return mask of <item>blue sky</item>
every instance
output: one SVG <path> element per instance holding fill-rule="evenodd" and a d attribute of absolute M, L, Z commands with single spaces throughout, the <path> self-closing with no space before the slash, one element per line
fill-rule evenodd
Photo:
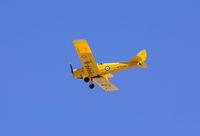
<path fill-rule="evenodd" d="M 97 1 L 87 0 L 81 1 L 75 0 L 71 1 L 67 0 L 54 1 L 50 0 L 36 0 L 32 1 L 18 0 L 19 1 L 0 0 L 0 59 L 1 63 L 0 72 L 0 136 L 53 136 L 57 135 L 62 136 L 106 136 L 110 135 L 119 136 L 124 135 L 131 136 L 135 135 L 140 136 L 178 136 L 176 135 L 186 136 L 190 135 L 195 136 L 200 136 L 200 98 L 200 90 L 199 83 L 200 71 L 199 55 L 200 47 L 200 16 L 199 1 L 187 0 L 174 0 L 162 1 L 154 0 L 150 1 L 146 0 L 139 1 L 127 0 L 120 1 L 116 0 L 105 0 Z M 127 61 L 140 50 L 146 48 L 148 55 L 147 61 L 148 69 L 134 68 L 114 73 L 115 78 L 110 81 L 121 89 L 116 92 L 105 93 L 101 88 L 97 87 L 92 91 L 88 89 L 88 85 L 82 81 L 73 79 L 68 66 L 70 60 L 76 68 L 82 66 L 81 65 L 72 43 L 73 39 L 87 39 L 90 45 L 97 62 Z"/>

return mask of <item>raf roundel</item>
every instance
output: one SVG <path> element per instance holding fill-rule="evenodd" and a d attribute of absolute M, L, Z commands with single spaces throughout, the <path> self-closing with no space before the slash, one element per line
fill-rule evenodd
<path fill-rule="evenodd" d="M 80 57 L 85 58 L 86 58 L 86 55 L 83 55 Z"/>
<path fill-rule="evenodd" d="M 109 65 L 108 67 L 107 65 L 105 68 L 106 71 L 109 71 L 110 69 Z"/>

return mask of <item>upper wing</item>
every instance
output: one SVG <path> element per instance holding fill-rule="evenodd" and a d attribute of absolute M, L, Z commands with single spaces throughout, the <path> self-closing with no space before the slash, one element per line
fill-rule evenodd
<path fill-rule="evenodd" d="M 101 87 L 105 90 L 108 91 L 113 91 L 118 90 L 118 88 L 110 82 L 109 81 L 106 77 L 100 77 L 92 79 Z"/>
<path fill-rule="evenodd" d="M 85 68 L 88 73 L 89 78 L 90 77 L 94 77 L 99 75 L 99 70 L 97 66 L 97 64 L 93 56 L 89 46 L 86 40 L 74 40 L 73 43 L 75 48 L 77 52 L 81 62 L 82 62 L 83 67 Z"/>

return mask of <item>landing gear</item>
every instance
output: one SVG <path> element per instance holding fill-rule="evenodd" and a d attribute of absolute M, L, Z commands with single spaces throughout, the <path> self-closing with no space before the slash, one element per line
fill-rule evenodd
<path fill-rule="evenodd" d="M 93 78 L 91 78 L 89 82 L 89 88 L 92 89 L 96 86 L 93 84 Z"/>
<path fill-rule="evenodd" d="M 84 80 L 84 82 L 88 83 L 89 81 L 89 88 L 92 89 L 96 86 L 93 84 L 93 78 L 91 78 L 85 77 Z"/>
<path fill-rule="evenodd" d="M 94 85 L 93 83 L 89 85 L 89 88 L 92 89 L 96 86 Z"/>
<path fill-rule="evenodd" d="M 84 82 L 86 82 L 86 83 L 90 81 L 90 78 L 86 77 L 85 79 L 84 77 Z"/>

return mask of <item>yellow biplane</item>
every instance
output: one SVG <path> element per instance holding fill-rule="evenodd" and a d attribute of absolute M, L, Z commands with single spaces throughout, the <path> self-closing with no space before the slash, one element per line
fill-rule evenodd
<path fill-rule="evenodd" d="M 147 66 L 145 62 L 147 56 L 146 54 L 146 50 L 141 50 L 136 56 L 132 57 L 130 61 L 124 62 L 107 63 L 103 63 L 97 64 L 95 60 L 88 44 L 86 40 L 74 40 L 73 43 L 75 48 L 77 52 L 83 67 L 75 69 L 73 69 L 71 63 L 70 65 L 71 71 L 74 77 L 78 79 L 84 79 L 85 82 L 89 82 L 89 88 L 94 88 L 94 82 L 96 83 L 105 90 L 107 91 L 111 91 L 118 90 L 118 88 L 110 82 L 109 81 L 108 79 L 113 77 L 112 73 L 121 70 L 126 69 L 131 67 L 138 66 L 144 68 L 148 67 Z"/>

